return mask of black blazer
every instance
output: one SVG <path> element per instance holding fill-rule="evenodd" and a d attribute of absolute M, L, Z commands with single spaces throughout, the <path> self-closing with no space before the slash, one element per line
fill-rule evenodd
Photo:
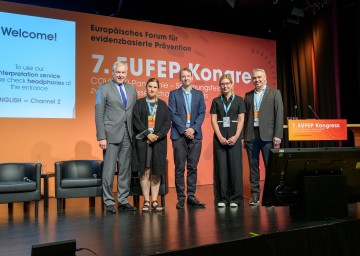
<path fill-rule="evenodd" d="M 164 174 L 166 164 L 167 148 L 167 134 L 170 130 L 171 124 L 169 109 L 166 103 L 162 100 L 158 99 L 155 122 L 154 133 L 155 135 L 159 136 L 159 139 L 151 144 L 153 149 L 152 156 L 152 173 L 159 175 Z M 148 146 L 146 137 L 149 133 L 148 131 L 144 133 L 145 138 L 139 140 L 135 138 L 136 135 L 148 129 L 148 117 L 150 114 L 146 100 L 146 98 L 141 98 L 136 101 L 133 113 L 133 133 L 134 131 L 133 146 L 132 170 L 136 172 L 144 171 L 146 163 L 147 151 Z"/>

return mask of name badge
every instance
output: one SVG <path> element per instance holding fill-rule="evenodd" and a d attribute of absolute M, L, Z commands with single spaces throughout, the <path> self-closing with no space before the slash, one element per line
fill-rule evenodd
<path fill-rule="evenodd" d="M 148 116 L 148 130 L 150 131 L 154 131 L 155 121 L 153 117 L 154 116 Z"/>
<path fill-rule="evenodd" d="M 223 127 L 230 127 L 230 117 L 223 117 Z"/>
<path fill-rule="evenodd" d="M 254 111 L 254 124 L 255 126 L 259 126 L 259 111 L 257 110 L 258 111 Z"/>
<path fill-rule="evenodd" d="M 186 125 L 187 128 L 190 127 L 191 119 L 191 113 L 189 112 L 187 112 L 187 116 Z"/>

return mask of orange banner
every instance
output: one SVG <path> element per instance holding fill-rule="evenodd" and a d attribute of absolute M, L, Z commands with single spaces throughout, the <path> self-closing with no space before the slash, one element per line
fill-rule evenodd
<path fill-rule="evenodd" d="M 347 140 L 347 119 L 333 119 L 311 120 L 299 120 L 288 120 L 288 133 L 289 141 L 319 140 Z"/>
<path fill-rule="evenodd" d="M 264 68 L 267 73 L 267 86 L 277 88 L 276 53 L 276 40 L 271 40 L 188 28 L 82 13 L 0 1 L 1 39 L 1 55 L 5 61 L 0 62 L 0 108 L 5 114 L 0 120 L 3 144 L 8 146 L 0 157 L 0 161 L 42 161 L 44 170 L 53 171 L 54 161 L 73 159 L 102 159 L 103 155 L 96 139 L 94 116 L 95 94 L 99 85 L 112 79 L 111 65 L 117 60 L 129 62 L 129 70 L 126 82 L 136 87 L 138 98 L 145 97 L 145 82 L 152 77 L 157 77 L 160 81 L 159 97 L 168 103 L 169 92 L 180 87 L 179 72 L 181 68 L 188 67 L 193 70 L 194 78 L 193 87 L 203 92 L 206 106 L 206 114 L 203 126 L 203 145 L 198 167 L 198 185 L 213 184 L 213 133 L 210 111 L 212 100 L 220 94 L 218 79 L 224 73 L 232 74 L 236 94 L 243 97 L 246 92 L 255 88 L 251 80 L 251 70 L 256 67 Z M 169 161 L 169 187 L 174 186 L 174 165 L 172 144 L 169 138 L 167 157 Z M 34 111 L 32 116 L 23 114 L 29 111 L 27 98 L 33 101 L 32 105 L 46 113 L 40 116 L 39 111 Z M 55 116 L 53 109 L 62 105 L 69 106 L 61 117 Z M 37 76 L 35 89 L 27 84 L 28 79 L 25 75 Z M 35 37 L 39 32 L 47 35 L 47 41 Z M 71 91 L 70 96 L 59 97 L 61 91 Z M 17 115 L 10 115 L 8 111 L 18 109 Z M 49 80 L 57 85 L 43 84 Z"/>

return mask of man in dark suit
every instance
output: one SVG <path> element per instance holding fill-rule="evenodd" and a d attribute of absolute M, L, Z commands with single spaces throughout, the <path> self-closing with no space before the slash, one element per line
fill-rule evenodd
<path fill-rule="evenodd" d="M 118 61 L 113 64 L 112 70 L 113 74 L 113 80 L 103 84 L 99 85 L 96 94 L 95 117 L 97 138 L 100 147 L 104 152 L 104 162 L 102 179 L 103 187 L 103 198 L 107 211 L 111 213 L 115 213 L 115 201 L 113 193 L 113 181 L 116 168 L 116 163 L 118 160 L 118 193 L 117 198 L 119 210 L 135 211 L 137 209 L 128 203 L 128 198 L 130 190 L 131 174 L 131 167 L 130 169 L 132 147 L 131 142 L 133 134 L 132 125 L 132 118 L 133 110 L 137 97 L 135 88 L 129 84 L 124 83 L 127 76 L 128 68 L 127 64 Z"/>
<path fill-rule="evenodd" d="M 187 164 L 187 204 L 194 207 L 204 208 L 205 204 L 201 203 L 195 196 L 197 180 L 197 167 L 201 152 L 202 144 L 202 132 L 201 127 L 205 118 L 206 108 L 204 97 L 202 92 L 192 87 L 193 76 L 192 71 L 188 68 L 183 68 L 180 72 L 180 80 L 183 86 L 178 89 L 171 91 L 169 95 L 169 101 L 168 103 L 172 125 L 170 136 L 173 146 L 175 169 L 175 183 L 178 201 L 176 207 L 178 209 L 183 209 L 186 197 L 185 192 L 185 184 L 184 180 L 185 164 Z"/>
<path fill-rule="evenodd" d="M 267 166 L 270 149 L 274 147 L 279 147 L 283 136 L 283 124 L 284 120 L 283 107 L 283 103 L 280 91 L 276 89 L 269 88 L 266 84 L 266 74 L 264 70 L 259 68 L 252 69 L 252 80 L 256 88 L 246 93 L 244 98 L 246 110 L 244 125 L 244 145 L 247 152 L 250 170 L 251 196 L 249 203 L 250 205 L 255 206 L 259 204 L 260 192 L 260 187 L 259 183 L 260 179 L 259 160 L 260 151 L 261 151 L 265 167 Z"/>

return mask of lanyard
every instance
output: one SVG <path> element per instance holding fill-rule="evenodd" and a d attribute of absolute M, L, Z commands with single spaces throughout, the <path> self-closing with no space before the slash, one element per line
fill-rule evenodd
<path fill-rule="evenodd" d="M 190 93 L 191 92 L 187 93 L 183 90 L 184 96 L 185 94 L 186 107 L 187 113 L 191 113 L 191 101 L 190 97 L 191 97 Z"/>
<path fill-rule="evenodd" d="M 259 109 L 264 95 L 265 89 L 263 89 L 260 93 L 256 93 L 255 89 L 254 92 L 254 103 L 255 111 L 258 111 Z M 260 96 L 257 96 L 258 95 Z"/>
<path fill-rule="evenodd" d="M 151 106 L 150 101 L 147 96 L 146 99 L 146 100 L 150 114 L 150 116 L 152 116 L 156 113 L 157 105 L 157 100 L 156 98 L 155 105 L 153 107 Z"/>
<path fill-rule="evenodd" d="M 223 104 L 226 116 L 227 116 L 227 114 L 233 101 L 235 97 L 234 96 L 236 95 L 232 94 L 231 98 L 232 98 L 229 104 L 227 105 L 229 106 L 226 106 L 225 101 L 223 95 L 221 95 L 221 100 Z"/>

